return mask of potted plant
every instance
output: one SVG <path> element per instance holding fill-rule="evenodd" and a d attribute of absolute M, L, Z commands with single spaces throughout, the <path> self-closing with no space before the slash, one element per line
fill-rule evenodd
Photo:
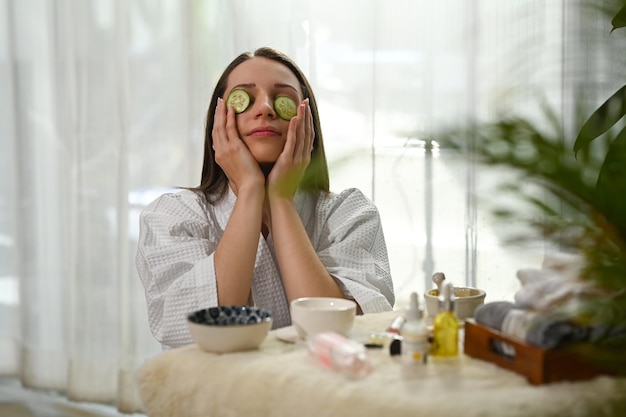
<path fill-rule="evenodd" d="M 546 117 L 547 127 L 538 125 L 522 117 L 511 117 L 491 123 L 477 124 L 469 129 L 454 129 L 440 134 L 438 141 L 443 149 L 450 149 L 469 156 L 479 164 L 512 168 L 518 175 L 515 180 L 505 182 L 503 188 L 520 198 L 521 205 L 504 207 L 494 206 L 492 211 L 498 219 L 508 220 L 526 218 L 529 226 L 526 233 L 515 236 L 514 241 L 538 239 L 556 244 L 559 249 L 580 254 L 585 265 L 580 278 L 591 281 L 601 295 L 585 299 L 575 313 L 576 319 L 586 324 L 613 329 L 598 341 L 573 347 L 598 363 L 622 374 L 626 374 L 626 304 L 626 126 L 619 130 L 620 123 L 626 124 L 626 84 L 613 94 L 587 118 L 580 129 L 573 129 L 579 133 L 574 141 L 567 137 L 559 118 L 546 106 L 543 113 Z M 626 6 L 623 1 L 620 10 L 613 14 L 611 35 L 615 30 L 626 28 Z M 542 193 L 530 192 L 525 185 L 528 181 L 538 185 Z"/>

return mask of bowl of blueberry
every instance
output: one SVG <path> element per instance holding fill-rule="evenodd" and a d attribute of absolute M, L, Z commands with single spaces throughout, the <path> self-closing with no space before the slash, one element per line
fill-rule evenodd
<path fill-rule="evenodd" d="M 187 316 L 187 321 L 193 340 L 205 351 L 216 353 L 225 353 L 252 350 L 257 349 L 267 336 L 272 324 L 272 316 L 270 311 L 252 306 L 216 306 L 195 311 Z"/>

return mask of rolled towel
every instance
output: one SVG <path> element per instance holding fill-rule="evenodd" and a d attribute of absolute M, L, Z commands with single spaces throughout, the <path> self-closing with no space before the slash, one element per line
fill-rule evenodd
<path fill-rule="evenodd" d="M 586 295 L 596 294 L 598 291 L 591 287 L 589 282 L 582 281 L 572 275 L 566 274 L 551 270 L 525 269 L 517 270 L 517 276 L 522 285 L 521 289 L 516 292 L 514 296 L 515 304 L 522 308 L 538 311 L 546 312 L 551 311 L 564 306 L 566 303 L 577 302 Z"/>
<path fill-rule="evenodd" d="M 567 318 L 553 314 L 538 314 L 531 323 L 526 333 L 526 341 L 530 344 L 543 348 L 548 349 L 559 347 L 571 343 L 589 341 L 591 334 L 591 328 L 579 325 Z"/>
<path fill-rule="evenodd" d="M 584 267 L 585 263 L 584 257 L 578 254 L 574 254 L 561 252 L 554 252 L 546 255 L 542 263 L 542 269 L 549 270 L 559 271 L 569 275 L 578 276 L 581 269 Z"/>
<path fill-rule="evenodd" d="M 590 340 L 591 328 L 577 324 L 571 317 L 560 314 L 543 313 L 522 309 L 513 308 L 509 311 L 502 324 L 502 332 L 508 335 L 525 341 L 529 344 L 545 349 L 549 349 L 559 347 L 570 343 L 587 341 Z"/>
<path fill-rule="evenodd" d="M 513 303 L 505 301 L 496 301 L 481 305 L 475 310 L 474 317 L 477 322 L 497 330 L 501 330 L 503 321 L 507 315 L 515 306 Z"/>
<path fill-rule="evenodd" d="M 570 301 L 574 301 L 587 293 L 594 292 L 589 283 L 580 279 L 580 274 L 585 265 L 582 256 L 563 253 L 553 253 L 546 256 L 540 269 L 525 268 L 517 271 L 517 276 L 521 284 L 521 288 L 515 295 L 515 304 L 522 308 L 538 311 L 550 311 L 562 306 Z"/>
<path fill-rule="evenodd" d="M 497 301 L 484 304 L 476 309 L 474 316 L 476 322 L 497 330 L 502 331 L 505 320 L 516 307 L 513 303 L 505 301 Z M 496 352 L 506 356 L 513 357 L 515 352 L 513 347 L 506 343 L 499 341 L 493 341 L 493 347 Z"/>
<path fill-rule="evenodd" d="M 614 325 L 600 325 L 594 326 L 590 328 L 590 341 L 594 343 L 611 343 L 617 340 L 621 342 L 617 342 L 623 345 L 623 341 L 626 340 L 626 324 L 618 324 Z"/>
<path fill-rule="evenodd" d="M 598 335 L 599 330 L 576 324 L 570 317 L 562 314 L 546 313 L 520 308 L 514 303 L 503 301 L 485 303 L 475 311 L 475 320 L 479 323 L 502 332 L 508 336 L 545 349 L 560 347 L 568 343 L 590 341 L 593 335 Z M 494 347 L 496 351 L 507 356 L 514 356 L 515 352 L 512 346 L 503 342 L 495 342 Z"/>

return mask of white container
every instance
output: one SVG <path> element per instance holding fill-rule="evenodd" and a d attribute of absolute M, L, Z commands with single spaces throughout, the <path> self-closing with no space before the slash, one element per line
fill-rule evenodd
<path fill-rule="evenodd" d="M 353 325 L 356 312 L 356 302 L 347 299 L 328 297 L 307 297 L 293 300 L 290 306 L 292 323 L 300 339 L 304 340 L 309 336 L 324 332 L 334 332 L 344 336 L 347 336 Z"/>
<path fill-rule="evenodd" d="M 459 320 L 464 320 L 468 318 L 473 318 L 475 310 L 480 306 L 484 304 L 486 294 L 484 290 L 470 287 L 454 287 L 455 303 L 455 314 Z M 433 318 L 437 316 L 439 312 L 439 293 L 437 289 L 434 289 L 427 292 L 424 297 L 426 305 L 426 309 L 428 316 Z"/>

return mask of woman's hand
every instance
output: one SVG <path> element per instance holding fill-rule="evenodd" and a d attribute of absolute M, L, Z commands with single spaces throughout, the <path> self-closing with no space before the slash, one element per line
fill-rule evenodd
<path fill-rule="evenodd" d="M 222 98 L 218 98 L 215 114 L 212 134 L 213 138 L 213 147 L 215 155 L 215 160 L 225 173 L 236 194 L 243 188 L 248 187 L 264 187 L 265 183 L 265 178 L 256 160 L 239 135 L 237 127 L 234 108 L 227 107 Z"/>
<path fill-rule="evenodd" d="M 256 160 L 239 135 L 233 108 L 227 108 L 221 97 L 217 103 L 212 134 L 216 161 L 224 171 L 237 197 L 232 213 L 214 254 L 214 264 L 219 305 L 244 305 L 248 303 L 253 278 L 256 255 L 262 224 L 262 215 L 265 196 L 265 178 Z"/>
<path fill-rule="evenodd" d="M 310 296 L 344 297 L 340 287 L 327 270 L 315 250 L 293 201 L 293 197 L 310 162 L 314 138 L 313 120 L 308 100 L 304 100 L 299 106 L 296 117 L 290 120 L 285 146 L 276 163 L 268 176 L 266 198 L 269 204 L 270 226 L 276 255 L 287 299 L 292 300 L 296 298 Z"/>
<path fill-rule="evenodd" d="M 304 175 L 305 171 L 311 160 L 311 153 L 313 148 L 314 132 L 312 115 L 308 99 L 304 99 L 300 104 L 297 110 L 297 115 L 290 120 L 285 146 L 278 158 L 268 177 L 267 184 L 267 193 L 270 200 L 274 198 L 286 198 L 291 199 L 294 195 Z"/>

